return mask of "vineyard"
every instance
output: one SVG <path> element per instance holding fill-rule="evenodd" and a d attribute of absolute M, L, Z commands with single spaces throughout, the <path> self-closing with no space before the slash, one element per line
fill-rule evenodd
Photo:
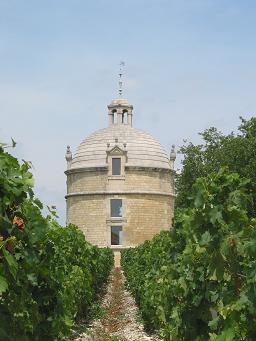
<path fill-rule="evenodd" d="M 133 248 L 122 251 L 121 262 L 123 273 L 118 268 L 112 274 L 105 307 L 105 315 L 96 325 L 95 336 L 104 335 L 104 340 L 117 340 L 118 332 L 137 329 L 138 335 L 144 335 L 136 323 L 129 315 L 129 306 L 134 315 L 135 309 L 131 303 L 135 300 L 140 310 L 140 314 L 147 331 L 161 335 L 163 340 L 190 341 L 252 341 L 256 340 L 256 187 L 256 118 L 246 121 L 242 119 L 240 134 L 221 135 L 213 127 L 202 134 L 205 144 L 197 146 L 190 144 L 182 148 L 185 157 L 182 171 L 176 180 L 177 202 L 172 229 L 157 234 L 153 239 Z M 108 248 L 100 249 L 87 242 L 82 232 L 74 225 L 63 227 L 58 224 L 54 207 L 48 207 L 49 213 L 46 217 L 42 214 L 43 205 L 33 194 L 33 178 L 29 161 L 21 163 L 6 151 L 7 146 L 0 143 L 0 340 L 38 341 L 43 340 L 63 340 L 80 317 L 86 320 L 113 267 L 113 252 Z M 131 292 L 134 298 L 129 298 Z"/>
<path fill-rule="evenodd" d="M 87 315 L 97 295 L 108 277 L 113 264 L 113 255 L 110 249 L 100 249 L 86 242 L 83 233 L 75 226 L 71 225 L 63 229 L 54 219 L 55 212 L 51 208 L 47 218 L 42 215 L 42 203 L 34 197 L 32 188 L 33 184 L 33 179 L 28 162 L 19 163 L 17 159 L 6 152 L 5 146 L 1 144 L 0 149 L 0 285 L 0 340 L 53 340 L 60 339 L 68 333 L 76 318 Z"/>
<path fill-rule="evenodd" d="M 180 149 L 184 156 L 182 172 L 176 178 L 177 197 L 175 215 L 172 229 L 155 236 L 152 241 L 147 241 L 142 245 L 122 252 L 121 262 L 127 282 L 127 286 L 135 298 L 147 329 L 159 331 L 165 340 L 182 340 L 251 341 L 256 340 L 256 228 L 255 209 L 256 197 L 255 193 L 256 175 L 256 118 L 254 117 L 247 121 L 242 117 L 237 136 L 233 133 L 225 136 L 214 128 L 208 129 L 202 133 L 203 143 L 199 145 L 188 143 Z"/>
<path fill-rule="evenodd" d="M 192 202 L 191 207 L 177 211 L 173 229 L 169 232 L 162 232 L 151 241 L 147 241 L 137 248 L 124 251 L 122 255 L 122 266 L 128 283 L 128 287 L 135 297 L 147 327 L 157 329 L 167 341 L 171 335 L 173 340 L 256 340 L 256 220 L 247 214 L 251 204 L 251 197 L 248 190 L 249 181 L 241 179 L 238 174 L 231 173 L 223 167 L 219 172 L 197 180 L 193 188 Z"/>

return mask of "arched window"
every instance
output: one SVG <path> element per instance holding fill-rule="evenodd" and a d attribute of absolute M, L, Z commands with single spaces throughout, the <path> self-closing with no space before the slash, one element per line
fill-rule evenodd
<path fill-rule="evenodd" d="M 127 124 L 128 122 L 128 118 L 127 117 L 128 115 L 127 110 L 123 110 L 122 117 L 122 122 L 123 124 Z"/>
<path fill-rule="evenodd" d="M 117 124 L 117 111 L 115 109 L 112 111 L 113 117 L 113 124 Z"/>

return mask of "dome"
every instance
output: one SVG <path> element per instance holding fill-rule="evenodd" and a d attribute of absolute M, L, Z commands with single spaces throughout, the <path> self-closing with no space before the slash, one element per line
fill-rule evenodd
<path fill-rule="evenodd" d="M 78 148 L 73 158 L 70 169 L 93 167 L 107 167 L 106 159 L 107 143 L 112 147 L 115 145 L 119 146 L 123 149 L 125 144 L 126 144 L 125 148 L 127 152 L 128 161 L 125 166 L 142 167 L 148 167 L 170 169 L 170 163 L 167 155 L 160 143 L 149 134 L 141 130 L 133 128 L 133 127 L 127 124 L 116 125 L 112 124 L 107 128 L 98 130 L 85 139 Z"/>
<path fill-rule="evenodd" d="M 112 100 L 111 104 L 109 105 L 112 106 L 119 105 L 123 105 L 130 106 L 130 105 L 127 99 L 120 98 Z"/>

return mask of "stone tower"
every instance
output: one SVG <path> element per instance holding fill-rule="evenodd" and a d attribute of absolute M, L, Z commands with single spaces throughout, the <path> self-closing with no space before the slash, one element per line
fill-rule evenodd
<path fill-rule="evenodd" d="M 176 155 L 173 147 L 169 158 L 158 141 L 147 133 L 132 127 L 133 117 L 133 106 L 126 100 L 121 98 L 112 101 L 108 107 L 109 127 L 95 132 L 82 142 L 73 158 L 69 146 L 66 153 L 67 167 L 66 173 L 67 177 L 67 223 L 72 223 L 78 225 L 84 233 L 88 241 L 101 247 L 110 246 L 116 252 L 120 249 L 138 245 L 163 230 L 168 230 L 171 226 L 174 202 L 174 162 Z"/>

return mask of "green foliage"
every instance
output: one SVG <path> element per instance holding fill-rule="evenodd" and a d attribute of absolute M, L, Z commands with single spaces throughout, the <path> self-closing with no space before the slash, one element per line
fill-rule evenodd
<path fill-rule="evenodd" d="M 98 292 L 106 280 L 113 265 L 113 255 L 111 249 L 100 249 L 86 242 L 83 234 L 76 226 L 70 225 L 64 228 L 57 224 L 50 215 L 46 218 L 41 214 L 42 205 L 40 201 L 35 198 L 32 190 L 33 178 L 29 171 L 30 165 L 27 161 L 20 165 L 18 160 L 5 151 L 5 145 L 0 144 L 0 340 L 53 340 L 58 339 L 67 334 L 75 319 L 81 315 L 86 316 Z"/>
<path fill-rule="evenodd" d="M 201 133 L 203 143 L 199 145 L 195 145 L 192 143 L 186 143 L 180 150 L 184 157 L 181 173 L 176 176 L 176 188 L 177 192 L 176 207 L 188 207 L 190 204 L 192 187 L 197 178 L 205 176 L 213 172 L 217 172 L 222 166 L 228 166 L 229 170 L 237 173 L 242 177 L 250 179 L 249 189 L 253 199 L 252 206 L 248 208 L 251 216 L 256 216 L 256 160 L 256 118 L 254 117 L 247 121 L 241 118 L 241 124 L 238 129 L 240 133 L 236 134 L 232 133 L 228 135 L 224 135 L 215 128 L 210 128 Z"/>
<path fill-rule="evenodd" d="M 162 232 L 151 240 L 135 248 L 122 252 L 121 263 L 127 280 L 127 284 L 136 299 L 147 327 L 159 330 L 163 337 L 168 341 L 171 335 L 173 340 L 243 340 L 252 341 L 256 339 L 256 219 L 249 217 L 248 210 L 251 206 L 250 182 L 242 178 L 236 173 L 231 173 L 225 168 L 204 178 L 198 178 L 192 189 L 190 208 L 177 210 L 173 230 Z"/>

